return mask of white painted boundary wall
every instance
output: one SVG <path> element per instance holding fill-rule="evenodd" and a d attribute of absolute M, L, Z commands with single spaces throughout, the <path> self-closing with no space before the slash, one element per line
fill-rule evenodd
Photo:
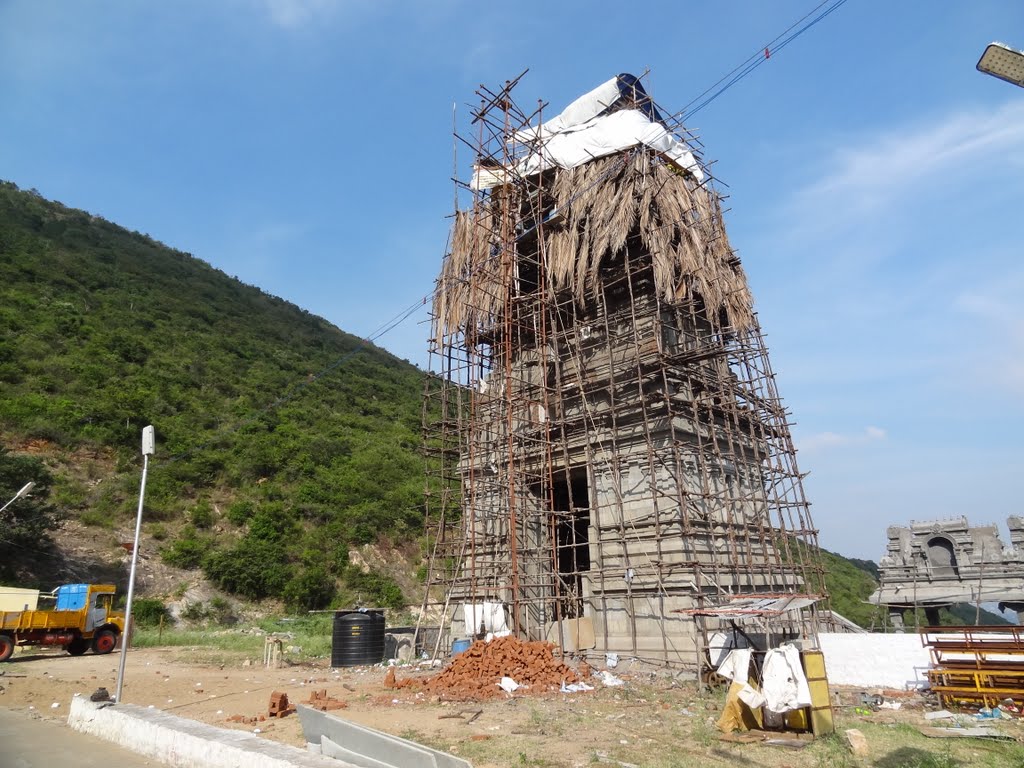
<path fill-rule="evenodd" d="M 350 763 L 313 754 L 297 748 L 267 740 L 250 733 L 216 727 L 167 714 L 158 710 L 127 704 L 94 703 L 82 696 L 72 699 L 68 722 L 71 729 L 90 734 L 176 768 L 316 768 L 354 768 Z"/>
<path fill-rule="evenodd" d="M 921 687 L 927 684 L 927 671 L 930 666 L 930 657 L 928 649 L 923 647 L 921 637 L 915 632 L 903 634 L 843 633 L 819 633 L 820 647 L 824 654 L 827 675 L 830 684 L 869 687 L 882 687 L 904 689 Z"/>

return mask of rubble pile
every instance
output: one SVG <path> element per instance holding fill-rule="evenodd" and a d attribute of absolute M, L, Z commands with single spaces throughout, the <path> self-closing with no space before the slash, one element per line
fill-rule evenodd
<path fill-rule="evenodd" d="M 331 711 L 339 709 L 344 709 L 348 707 L 348 703 L 338 699 L 329 695 L 327 689 L 311 690 L 307 705 L 312 708 L 321 711 Z"/>
<path fill-rule="evenodd" d="M 478 640 L 468 649 L 454 658 L 448 667 L 435 676 L 422 681 L 421 685 L 424 692 L 450 697 L 470 699 L 481 699 L 505 695 L 502 683 L 503 678 L 510 678 L 520 688 L 525 688 L 532 692 L 543 692 L 559 689 L 563 683 L 573 684 L 579 681 L 579 675 L 572 669 L 555 658 L 553 652 L 556 645 L 541 641 L 528 642 L 509 636 L 495 639 L 488 643 Z M 392 668 L 384 681 L 388 688 L 404 688 L 420 682 L 413 679 L 396 680 Z"/>
<path fill-rule="evenodd" d="M 231 723 L 238 723 L 246 725 L 254 724 L 266 721 L 266 716 L 262 715 L 247 716 L 239 714 L 235 714 L 226 718 L 225 721 Z"/>

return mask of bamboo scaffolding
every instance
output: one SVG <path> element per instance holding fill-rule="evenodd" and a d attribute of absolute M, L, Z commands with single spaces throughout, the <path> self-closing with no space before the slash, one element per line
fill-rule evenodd
<path fill-rule="evenodd" d="M 589 621 L 594 633 L 593 650 L 699 669 L 712 632 L 729 626 L 712 609 L 726 595 L 824 592 L 823 567 L 789 429 L 746 278 L 725 234 L 720 197 L 711 182 L 695 180 L 645 148 L 627 150 L 568 171 L 557 169 L 520 177 L 511 169 L 535 148 L 518 140 L 525 128 L 541 123 L 543 105 L 529 115 L 511 97 L 517 78 L 499 89 L 480 88 L 474 126 L 474 167 L 502 170 L 504 184 L 472 192 L 472 204 L 455 214 L 450 252 L 442 265 L 432 310 L 431 371 L 424 404 L 424 441 L 441 494 L 427 495 L 433 543 L 427 602 L 447 625 L 454 620 L 449 606 L 495 602 L 506 608 L 509 630 L 527 639 L 549 638 L 572 651 L 566 621 Z M 814 608 L 779 618 L 764 635 L 817 637 Z M 696 139 L 679 124 L 666 126 L 696 147 Z"/>

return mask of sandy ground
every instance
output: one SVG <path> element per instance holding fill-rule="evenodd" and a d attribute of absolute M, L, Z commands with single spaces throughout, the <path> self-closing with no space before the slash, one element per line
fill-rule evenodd
<path fill-rule="evenodd" d="M 297 716 L 246 724 L 229 721 L 232 716 L 265 717 L 272 691 L 286 692 L 292 703 L 306 702 L 314 690 L 323 690 L 348 705 L 334 714 L 467 757 L 478 767 L 514 765 L 584 766 L 603 759 L 646 764 L 651 753 L 662 754 L 682 741 L 676 727 L 717 714 L 718 702 L 698 702 L 693 685 L 661 677 L 655 686 L 631 681 L 618 688 L 601 688 L 582 694 L 521 695 L 482 703 L 446 701 L 411 690 L 392 691 L 384 688 L 385 667 L 364 667 L 332 670 L 323 665 L 299 665 L 270 669 L 238 661 L 222 664 L 196 663 L 187 648 L 131 650 L 128 659 L 123 700 L 219 726 L 260 732 L 266 738 L 301 747 L 305 744 Z M 55 721 L 66 718 L 69 700 L 76 694 L 88 696 L 101 685 L 114 692 L 119 653 L 73 657 L 55 652 L 20 652 L 0 669 L 0 707 Z M 430 674 L 430 670 L 400 669 L 399 677 Z"/>
<path fill-rule="evenodd" d="M 237 658 L 221 663 L 202 656 L 204 649 L 171 648 L 131 650 L 128 659 L 124 700 L 226 728 L 258 730 L 263 737 L 302 748 L 305 743 L 297 716 L 246 723 L 230 722 L 231 716 L 266 717 L 272 691 L 285 692 L 293 704 L 308 701 L 312 691 L 323 689 L 346 704 L 336 715 L 464 756 L 479 768 L 516 765 L 573 768 L 598 764 L 676 768 L 691 766 L 774 766 L 781 768 L 852 764 L 838 739 L 823 739 L 799 750 L 756 744 L 721 743 L 714 725 L 720 713 L 722 694 L 701 694 L 693 683 L 643 671 L 623 674 L 625 685 L 574 694 L 518 695 L 482 703 L 446 701 L 408 689 L 395 691 L 384 688 L 385 667 L 366 667 L 330 670 L 324 662 L 269 669 Z M 73 657 L 56 652 L 18 652 L 11 661 L 0 666 L 0 708 L 43 720 L 64 721 L 73 695 L 89 695 L 101 685 L 114 692 L 119 653 Z M 882 760 L 894 749 L 903 749 L 912 734 L 909 724 L 922 717 L 922 710 L 908 707 L 906 711 L 860 718 L 843 709 L 837 710 L 839 728 L 866 728 L 876 757 Z M 981 747 L 978 765 L 1001 765 L 988 760 L 988 749 Z M 430 671 L 401 668 L 398 678 Z M 871 760 L 867 765 L 889 765 Z"/>

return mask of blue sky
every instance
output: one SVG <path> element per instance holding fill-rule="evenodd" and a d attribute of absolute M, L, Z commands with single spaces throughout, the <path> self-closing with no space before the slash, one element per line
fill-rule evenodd
<path fill-rule="evenodd" d="M 443 254 L 452 205 L 452 103 L 463 131 L 475 88 L 530 71 L 517 91 L 520 103 L 547 100 L 550 114 L 618 72 L 649 72 L 648 88 L 661 105 L 680 108 L 813 7 L 817 2 L 518 3 L 513 6 L 452 0 L 183 0 L 167 3 L 0 0 L 0 177 L 152 236 L 364 336 L 428 293 Z M 1024 49 L 1024 6 L 1018 2 L 850 1 L 693 118 L 716 176 L 728 184 L 730 236 L 748 271 L 782 394 L 793 415 L 800 462 L 824 547 L 875 560 L 884 552 L 886 524 L 961 515 L 980 525 L 1024 512 L 1014 483 L 1024 471 L 1024 320 L 1020 312 L 1024 290 L 1024 90 L 980 74 L 973 68 L 986 43 L 996 39 Z M 425 366 L 427 327 L 411 320 L 380 340 L 383 347 Z"/>

